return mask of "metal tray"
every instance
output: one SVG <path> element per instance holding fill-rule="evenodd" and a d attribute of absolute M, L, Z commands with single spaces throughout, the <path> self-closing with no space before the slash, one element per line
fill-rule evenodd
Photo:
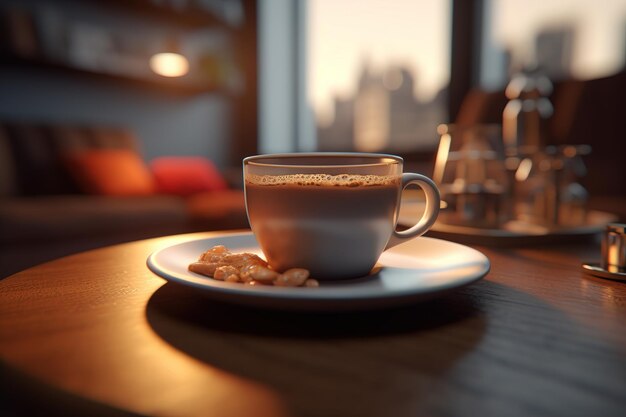
<path fill-rule="evenodd" d="M 480 228 L 447 224 L 437 221 L 427 234 L 429 236 L 454 241 L 465 244 L 490 245 L 527 245 L 583 241 L 593 238 L 605 229 L 606 224 L 617 220 L 617 215 L 600 211 L 589 211 L 586 224 L 576 227 L 561 227 L 549 228 L 516 221 L 510 221 L 498 229 Z M 398 223 L 402 226 L 411 226 L 417 221 L 423 210 L 423 202 L 419 201 L 404 202 L 401 208 Z"/>

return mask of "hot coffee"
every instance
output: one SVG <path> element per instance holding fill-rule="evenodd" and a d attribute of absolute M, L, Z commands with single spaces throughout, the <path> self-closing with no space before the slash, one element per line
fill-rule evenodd
<path fill-rule="evenodd" d="M 384 250 L 400 242 L 423 234 L 436 219 L 439 208 L 439 192 L 430 179 L 418 174 L 402 173 L 402 159 L 392 155 L 349 153 L 312 153 L 302 154 L 261 155 L 244 159 L 246 206 L 251 227 L 270 266 L 278 272 L 293 268 L 309 269 L 312 278 L 326 280 L 359 277 L 369 273 Z M 419 223 L 406 231 L 399 232 L 395 230 L 402 189 L 409 184 L 416 184 L 423 188 L 427 197 L 426 210 Z"/>
<path fill-rule="evenodd" d="M 341 259 L 333 273 L 334 277 L 366 275 L 373 266 L 367 259 L 377 258 L 387 244 L 395 224 L 401 181 L 400 176 L 356 175 L 330 175 L 297 174 L 278 176 L 250 176 L 246 178 L 246 195 L 250 224 L 265 254 L 270 265 L 279 271 L 307 264 L 312 252 L 321 259 L 332 257 Z M 325 272 L 311 264 L 311 276 L 324 278 Z"/>

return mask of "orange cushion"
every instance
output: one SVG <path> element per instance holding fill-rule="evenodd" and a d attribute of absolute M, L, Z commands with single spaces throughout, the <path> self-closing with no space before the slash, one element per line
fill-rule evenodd
<path fill-rule="evenodd" d="M 93 194 L 117 196 L 146 195 L 152 194 L 155 190 L 154 181 L 148 168 L 136 152 L 126 149 L 103 149 L 99 150 L 89 150 L 71 153 L 66 156 L 66 165 L 69 171 L 84 192 Z"/>
<path fill-rule="evenodd" d="M 201 192 L 225 190 L 229 187 L 219 171 L 216 167 L 209 159 L 201 157 L 160 157 L 151 161 L 151 169 L 159 192 L 167 194 L 186 196 Z"/>

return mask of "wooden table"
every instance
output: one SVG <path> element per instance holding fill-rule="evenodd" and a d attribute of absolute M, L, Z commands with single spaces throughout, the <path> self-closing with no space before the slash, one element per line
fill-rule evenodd
<path fill-rule="evenodd" d="M 114 246 L 67 257 L 23 271 L 0 282 L 0 369 L 2 377 L 3 412 L 8 415 L 57 415 L 258 416 L 626 416 L 626 284 L 587 276 L 580 269 L 581 260 L 598 258 L 600 248 L 594 243 L 525 248 L 478 248 L 490 258 L 493 268 L 484 280 L 443 297 L 417 305 L 369 313 L 313 314 L 262 311 L 211 302 L 188 288 L 165 282 L 146 269 L 145 259 L 152 251 L 172 244 L 212 234 L 196 234 L 161 238 Z"/>

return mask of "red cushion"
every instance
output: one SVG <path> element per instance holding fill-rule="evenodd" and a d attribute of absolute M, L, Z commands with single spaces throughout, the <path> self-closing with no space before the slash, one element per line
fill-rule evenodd
<path fill-rule="evenodd" d="M 74 178 L 84 192 L 93 194 L 119 196 L 140 195 L 152 194 L 155 190 L 153 178 L 147 166 L 135 151 L 124 149 L 103 149 L 101 150 L 88 150 L 69 153 L 65 157 L 65 162 L 69 172 Z"/>
<path fill-rule="evenodd" d="M 154 159 L 151 163 L 151 167 L 154 178 L 156 182 L 158 191 L 162 193 L 185 196 L 200 192 L 223 190 L 228 188 L 227 184 L 219 171 L 211 161 L 202 157 L 162 157 Z"/>

